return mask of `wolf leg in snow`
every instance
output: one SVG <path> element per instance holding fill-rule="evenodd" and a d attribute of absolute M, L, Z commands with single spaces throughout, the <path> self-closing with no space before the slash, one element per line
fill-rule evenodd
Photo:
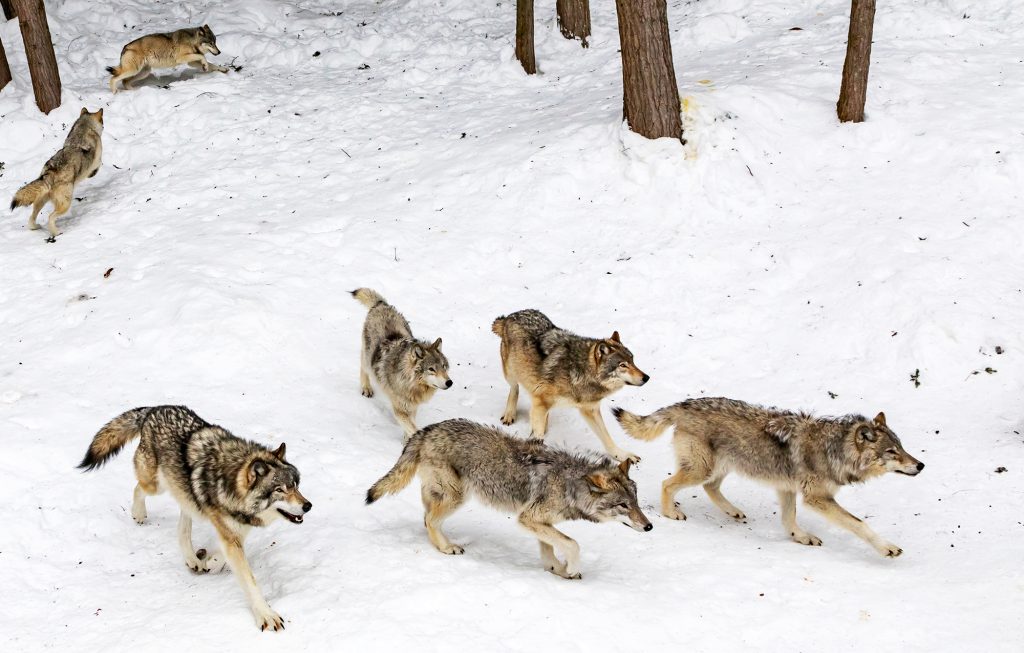
<path fill-rule="evenodd" d="M 39 198 L 33 202 L 33 209 L 28 221 L 28 228 L 31 230 L 36 230 L 40 228 L 36 221 L 39 213 L 45 205 L 48 200 L 48 194 Z"/>
<path fill-rule="evenodd" d="M 565 558 L 565 563 L 561 568 L 556 565 L 549 569 L 545 563 L 546 570 L 567 579 L 580 579 L 581 575 L 579 571 L 579 544 L 549 524 L 537 522 L 524 515 L 520 515 L 518 520 L 520 524 L 534 535 L 543 544 L 559 549 Z M 542 559 L 544 551 L 542 547 Z"/>
<path fill-rule="evenodd" d="M 69 186 L 55 188 L 51 196 L 51 202 L 53 203 L 54 209 L 49 216 L 48 221 L 48 230 L 51 235 L 51 240 L 54 240 L 59 233 L 56 226 L 56 220 L 63 215 L 69 210 L 71 203 L 72 188 Z"/>
<path fill-rule="evenodd" d="M 461 491 L 458 479 L 452 474 L 439 475 L 435 474 L 424 474 L 422 478 L 421 495 L 425 510 L 424 522 L 430 541 L 440 552 L 450 555 L 459 555 L 464 553 L 464 548 L 451 542 L 441 530 L 444 520 L 462 504 L 465 498 Z"/>
<path fill-rule="evenodd" d="M 681 461 L 680 468 L 671 476 L 663 482 L 661 497 L 662 514 L 670 519 L 685 520 L 686 516 L 679 508 L 674 499 L 677 492 L 685 487 L 689 487 L 705 483 L 711 472 L 704 459 L 694 457 L 686 461 Z"/>
<path fill-rule="evenodd" d="M 393 412 L 396 420 L 404 430 L 404 441 L 408 441 L 409 437 L 418 430 L 414 422 L 415 414 L 415 407 L 411 410 L 399 405 L 399 403 L 392 401 Z"/>
<path fill-rule="evenodd" d="M 207 569 L 205 562 L 199 558 L 193 547 L 192 538 L 192 517 L 183 510 L 180 513 L 178 529 L 178 537 L 179 545 L 187 566 L 194 572 L 205 572 Z"/>
<path fill-rule="evenodd" d="M 721 484 L 724 479 L 724 475 L 710 480 L 703 485 L 705 491 L 713 503 L 729 516 L 738 520 L 746 520 L 745 514 L 728 501 L 720 491 Z"/>
<path fill-rule="evenodd" d="M 621 449 L 613 440 L 606 426 L 600 411 L 600 405 L 590 405 L 588 406 L 580 406 L 579 411 L 588 424 L 597 435 L 604 446 L 606 451 L 617 460 L 621 462 L 628 460 L 633 463 L 640 462 L 640 457 L 635 454 Z"/>
<path fill-rule="evenodd" d="M 360 383 L 362 396 L 369 398 L 374 396 L 374 392 L 370 380 L 370 379 L 363 362 L 366 358 L 365 356 L 361 356 L 360 369 Z"/>
<path fill-rule="evenodd" d="M 538 396 L 532 397 L 532 404 L 530 414 L 531 438 L 544 439 L 546 433 L 548 416 L 551 406 L 549 402 Z"/>
<path fill-rule="evenodd" d="M 509 380 L 510 388 L 505 410 L 501 419 L 501 422 L 506 425 L 510 425 L 514 423 L 516 419 L 518 399 L 519 397 L 519 386 L 518 382 Z"/>
<path fill-rule="evenodd" d="M 219 518 L 214 517 L 211 520 L 218 534 L 221 546 L 228 564 L 231 568 L 248 600 L 257 624 L 261 630 L 271 629 L 275 631 L 284 629 L 283 619 L 273 610 L 262 595 L 245 555 L 243 545 L 244 533 L 239 533 L 232 529 Z"/>
<path fill-rule="evenodd" d="M 141 443 L 134 456 L 133 461 L 136 474 L 137 482 L 133 495 L 132 514 L 133 518 L 137 523 L 142 524 L 148 516 L 145 501 L 146 495 L 155 495 L 159 493 L 158 469 L 154 458 L 150 454 L 148 446 Z"/>
<path fill-rule="evenodd" d="M 541 559 L 546 571 L 565 577 L 566 567 L 565 563 L 559 561 L 555 555 L 552 545 L 546 542 L 539 540 Z"/>
<path fill-rule="evenodd" d="M 833 497 L 824 496 L 810 497 L 805 496 L 804 500 L 806 505 L 819 512 L 830 521 L 853 533 L 870 544 L 882 555 L 888 557 L 898 557 L 902 552 L 901 548 L 884 540 L 861 520 L 847 511 L 838 504 Z"/>
<path fill-rule="evenodd" d="M 816 546 L 821 546 L 822 542 L 820 538 L 801 529 L 796 521 L 796 496 L 795 492 L 783 490 L 779 490 L 778 494 L 780 505 L 780 511 L 782 520 L 784 527 L 794 541 L 805 545 Z"/>

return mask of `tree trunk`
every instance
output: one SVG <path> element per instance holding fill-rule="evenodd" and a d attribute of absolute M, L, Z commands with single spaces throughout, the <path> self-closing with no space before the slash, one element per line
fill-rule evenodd
<path fill-rule="evenodd" d="M 667 13 L 666 0 L 616 0 L 622 60 L 624 117 L 632 131 L 648 138 L 670 137 L 678 140 L 682 139 L 681 107 L 672 58 Z"/>
<path fill-rule="evenodd" d="M 516 42 L 515 47 L 515 55 L 522 65 L 527 74 L 533 74 L 537 73 L 534 40 L 534 0 L 517 0 Z"/>
<path fill-rule="evenodd" d="M 868 77 L 876 0 L 852 0 L 850 23 L 846 56 L 843 70 L 840 94 L 837 104 L 837 112 L 840 122 L 863 122 Z"/>
<path fill-rule="evenodd" d="M 589 0 L 557 0 L 556 6 L 558 23 L 562 35 L 567 39 L 580 39 L 583 48 L 589 47 L 588 39 L 591 34 L 591 22 Z"/>
<path fill-rule="evenodd" d="M 16 13 L 12 4 L 12 0 L 0 0 L 0 6 L 3 10 L 4 16 L 7 20 L 12 20 L 16 17 Z"/>
<path fill-rule="evenodd" d="M 0 42 L 0 90 L 2 90 L 12 79 L 11 73 L 2 42 Z"/>
<path fill-rule="evenodd" d="M 61 87 L 59 73 L 42 0 L 13 0 L 13 7 L 18 15 L 27 58 L 37 105 L 42 112 L 48 113 L 60 105 Z"/>

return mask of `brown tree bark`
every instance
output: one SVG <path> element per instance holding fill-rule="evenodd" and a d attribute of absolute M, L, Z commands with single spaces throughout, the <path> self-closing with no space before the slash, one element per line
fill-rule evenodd
<path fill-rule="evenodd" d="M 666 0 L 616 0 L 622 60 L 624 117 L 632 131 L 648 138 L 668 137 L 682 139 L 681 106 L 672 57 L 667 15 Z"/>
<path fill-rule="evenodd" d="M 534 0 L 517 0 L 516 42 L 515 47 L 515 55 L 522 65 L 527 74 L 533 74 L 537 73 L 534 40 Z"/>
<path fill-rule="evenodd" d="M 589 47 L 588 39 L 591 34 L 591 22 L 589 0 L 557 0 L 556 5 L 558 25 L 563 36 L 567 39 L 580 39 L 583 48 Z"/>
<path fill-rule="evenodd" d="M 12 79 L 11 73 L 2 42 L 0 42 L 0 90 L 2 90 Z"/>
<path fill-rule="evenodd" d="M 13 7 L 18 15 L 27 58 L 37 105 L 42 112 L 48 113 L 60 105 L 61 87 L 59 73 L 42 0 L 13 0 Z"/>
<path fill-rule="evenodd" d="M 839 99 L 837 103 L 837 114 L 841 122 L 863 122 L 870 61 L 871 46 L 876 2 L 872 0 L 852 0 L 851 13 L 846 56 L 844 64 Z"/>
<path fill-rule="evenodd" d="M 12 4 L 12 0 L 0 0 L 0 6 L 3 10 L 4 16 L 7 20 L 12 20 L 16 17 L 16 13 Z"/>

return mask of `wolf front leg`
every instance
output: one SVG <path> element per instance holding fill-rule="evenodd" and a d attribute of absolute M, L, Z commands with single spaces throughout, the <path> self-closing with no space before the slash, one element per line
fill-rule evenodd
<path fill-rule="evenodd" d="M 183 510 L 180 513 L 178 529 L 178 536 L 179 546 L 187 566 L 194 572 L 205 572 L 208 570 L 204 561 L 200 559 L 193 547 L 192 537 L 192 517 Z"/>
<path fill-rule="evenodd" d="M 882 555 L 888 557 L 897 557 L 902 554 L 902 549 L 896 545 L 884 540 L 861 520 L 844 509 L 830 496 L 805 496 L 804 500 L 806 505 L 820 513 L 830 521 L 837 525 L 842 527 L 853 533 L 870 544 Z"/>
<path fill-rule="evenodd" d="M 579 406 L 579 411 L 585 420 L 599 438 L 609 454 L 621 462 L 628 460 L 633 463 L 640 462 L 640 457 L 630 452 L 621 449 L 613 440 L 607 429 L 600 411 L 600 405 L 598 404 Z"/>
<path fill-rule="evenodd" d="M 579 545 L 571 538 L 556 529 L 550 524 L 536 521 L 525 515 L 519 515 L 518 522 L 540 541 L 542 559 L 546 570 L 567 579 L 580 579 L 581 575 L 579 571 Z M 565 559 L 564 564 L 560 563 L 554 558 L 553 549 L 560 549 Z M 546 553 L 550 552 L 550 561 L 547 557 Z"/>
<path fill-rule="evenodd" d="M 234 528 L 219 517 L 213 517 L 211 520 L 217 532 L 220 543 L 227 562 L 237 579 L 248 600 L 256 621 L 261 630 L 284 630 L 284 620 L 269 606 L 256 583 L 255 578 L 245 556 L 243 545 L 245 533 Z"/>
<path fill-rule="evenodd" d="M 781 517 L 784 527 L 794 541 L 805 545 L 814 546 L 821 546 L 822 542 L 820 538 L 803 530 L 796 522 L 796 496 L 794 492 L 779 489 L 778 493 Z"/>

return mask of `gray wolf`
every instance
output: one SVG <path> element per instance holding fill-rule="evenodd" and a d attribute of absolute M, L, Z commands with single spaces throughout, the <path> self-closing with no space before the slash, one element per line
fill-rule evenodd
<path fill-rule="evenodd" d="M 49 242 L 54 242 L 58 233 L 55 220 L 66 213 L 70 207 L 75 186 L 80 181 L 95 176 L 101 164 L 102 150 L 103 108 L 93 113 L 82 107 L 79 117 L 72 127 L 61 149 L 46 162 L 39 177 L 17 191 L 11 203 L 11 209 L 32 204 L 33 208 L 28 224 L 29 229 L 34 230 L 39 228 L 36 222 L 37 216 L 46 203 L 50 202 L 54 208 L 48 219 Z"/>
<path fill-rule="evenodd" d="M 548 413 L 555 405 L 564 404 L 576 407 L 599 438 L 610 455 L 620 461 L 639 462 L 639 457 L 620 448 L 611 438 L 600 411 L 600 401 L 626 384 L 642 386 L 651 378 L 634 365 L 633 354 L 622 343 L 617 331 L 608 339 L 586 338 L 557 327 L 540 311 L 528 309 L 497 318 L 492 325 L 492 331 L 501 338 L 500 351 L 504 375 L 511 388 L 501 422 L 509 426 L 515 421 L 520 384 L 532 398 L 530 414 L 531 436 L 542 439 L 546 433 Z"/>
<path fill-rule="evenodd" d="M 778 494 L 784 528 L 797 543 L 819 546 L 822 540 L 800 528 L 796 522 L 796 494 L 801 493 L 806 505 L 872 545 L 882 556 L 898 557 L 903 549 L 881 538 L 861 520 L 843 509 L 834 498 L 842 486 L 865 481 L 890 471 L 915 477 L 925 466 L 905 450 L 896 434 L 887 426 L 884 412 L 870 420 L 860 415 L 831 418 L 758 406 L 724 398 L 699 398 L 671 405 L 643 418 L 618 407 L 612 412 L 627 433 L 640 440 L 653 440 L 671 425 L 675 429 L 673 443 L 679 471 L 663 482 L 661 498 L 662 514 L 673 519 L 687 519 L 673 498 L 680 489 L 701 484 L 713 503 L 733 518 L 743 520 L 746 516 L 723 496 L 719 488 L 726 475 L 733 471 L 774 487 Z"/>
<path fill-rule="evenodd" d="M 393 468 L 368 490 L 366 501 L 369 505 L 387 494 L 396 494 L 410 483 L 414 475 L 419 474 L 425 514 L 424 522 L 430 542 L 443 554 L 463 554 L 464 548 L 449 541 L 441 529 L 444 520 L 472 494 L 492 507 L 517 514 L 518 523 L 538 539 L 545 570 L 567 579 L 579 579 L 579 544 L 553 527 L 558 522 L 581 519 L 596 522 L 620 521 L 638 531 L 651 531 L 653 526 L 639 508 L 635 484 L 628 476 L 629 460 L 617 465 L 608 458 L 577 455 L 549 447 L 538 441 L 518 439 L 495 428 L 460 419 L 453 419 L 427 426 L 410 437 Z M 562 553 L 564 562 L 555 557 L 555 549 Z"/>
<path fill-rule="evenodd" d="M 438 389 L 447 389 L 454 385 L 448 374 L 449 362 L 441 350 L 442 339 L 438 338 L 432 343 L 416 339 L 403 315 L 376 292 L 366 287 L 351 292 L 354 298 L 369 309 L 363 326 L 360 371 L 360 383 L 363 396 L 373 397 L 373 388 L 370 381 L 370 374 L 390 399 L 395 417 L 404 430 L 406 439 L 416 432 L 415 418 L 419 406 L 429 400 Z"/>
<path fill-rule="evenodd" d="M 172 68 L 182 64 L 187 64 L 206 72 L 213 70 L 224 73 L 228 72 L 228 68 L 207 61 L 206 54 L 219 55 L 220 51 L 216 44 L 216 37 L 208 25 L 202 27 L 181 29 L 173 32 L 151 34 L 132 41 L 122 48 L 119 65 L 106 68 L 112 76 L 109 84 L 112 92 L 117 93 L 117 82 L 123 82 L 124 89 L 131 89 L 132 85 L 148 77 L 153 69 Z"/>
<path fill-rule="evenodd" d="M 132 439 L 141 439 L 133 460 L 137 479 L 131 513 L 136 522 L 142 524 L 147 517 L 145 497 L 168 489 L 181 508 L 178 532 L 179 544 L 187 566 L 195 572 L 221 571 L 226 563 L 233 571 L 248 599 L 260 630 L 285 628 L 283 620 L 267 603 L 258 587 L 243 550 L 244 541 L 251 528 L 266 526 L 280 518 L 299 525 L 312 505 L 299 491 L 299 471 L 285 460 L 285 444 L 272 451 L 257 443 L 237 437 L 221 427 L 207 423 L 188 408 L 181 406 L 160 406 L 130 410 L 111 420 L 96 434 L 79 468 L 87 471 L 97 468 L 114 456 Z M 222 550 L 204 559 L 204 550 L 194 551 L 191 538 L 193 516 L 212 522 Z"/>

